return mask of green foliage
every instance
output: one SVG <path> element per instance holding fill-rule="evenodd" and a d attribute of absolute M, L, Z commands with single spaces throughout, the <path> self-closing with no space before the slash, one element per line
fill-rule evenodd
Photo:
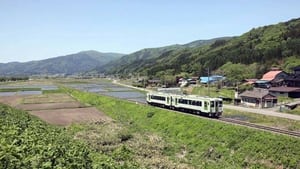
<path fill-rule="evenodd" d="M 0 82 L 13 81 L 24 81 L 29 80 L 29 77 L 25 76 L 21 77 L 23 76 L 17 77 L 18 76 L 14 77 L 0 77 Z"/>
<path fill-rule="evenodd" d="M 300 55 L 298 56 L 293 56 L 286 58 L 284 63 L 283 68 L 284 71 L 292 73 L 292 69 L 295 67 L 300 65 Z M 299 45 L 300 47 L 300 44 Z"/>
<path fill-rule="evenodd" d="M 300 164 L 300 154 L 299 139 L 289 137 L 237 126 L 221 123 L 206 119 L 198 118 L 160 109 L 154 107 L 135 104 L 129 102 L 102 96 L 71 90 L 67 90 L 76 98 L 83 102 L 93 104 L 97 101 L 98 108 L 105 112 L 119 122 L 127 125 L 129 129 L 140 133 L 149 132 L 154 132 L 161 136 L 167 142 L 172 145 L 164 147 L 164 154 L 169 156 L 172 160 L 191 165 L 196 168 L 277 168 L 281 167 L 286 168 L 297 168 Z M 123 154 L 125 158 L 133 152 L 129 150 L 125 147 L 125 149 L 118 150 L 115 155 Z M 148 116 L 149 111 L 156 114 L 150 118 Z"/>
<path fill-rule="evenodd" d="M 166 57 L 170 55 L 171 55 L 177 51 L 180 51 L 186 49 L 190 49 L 211 44 L 217 40 L 222 39 L 230 39 L 228 38 L 215 38 L 217 39 L 203 40 L 195 41 L 187 44 L 181 45 L 172 45 L 163 47 L 155 48 L 151 48 L 143 49 L 141 50 L 125 56 L 118 60 L 116 60 L 98 69 L 98 71 L 102 72 L 105 71 L 106 73 L 115 74 L 123 74 L 127 75 L 130 73 L 134 74 L 134 73 L 138 72 L 142 75 L 154 75 L 157 73 L 151 73 L 163 70 L 162 67 L 157 67 L 152 70 L 153 69 L 148 69 L 146 70 L 142 68 L 145 67 L 151 67 L 156 65 L 156 63 L 160 63 L 161 62 L 157 62 L 157 59 L 162 57 Z"/>
<path fill-rule="evenodd" d="M 90 157 L 90 151 L 88 147 L 79 141 L 74 141 L 71 137 L 67 135 L 65 131 L 61 128 L 54 127 L 46 124 L 36 118 L 32 117 L 25 112 L 8 107 L 4 105 L 0 105 L 0 168 L 7 168 L 5 169 L 14 168 L 92 168 L 92 161 Z"/>

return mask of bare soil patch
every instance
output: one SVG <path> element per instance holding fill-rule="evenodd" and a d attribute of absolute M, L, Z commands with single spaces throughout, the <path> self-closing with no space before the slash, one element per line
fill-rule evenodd
<path fill-rule="evenodd" d="M 16 106 L 16 108 L 24 110 L 47 110 L 58 109 L 75 108 L 80 108 L 85 107 L 85 106 L 78 102 L 64 102 L 60 103 L 49 103 L 33 104 L 21 104 Z"/>
<path fill-rule="evenodd" d="M 73 123 L 79 123 L 90 122 L 94 123 L 99 122 L 105 122 L 112 121 L 112 119 L 108 117 L 103 113 L 99 111 L 94 107 L 89 107 L 87 108 L 82 108 L 66 109 L 46 110 L 40 110 L 30 111 L 30 114 L 34 115 L 51 124 L 65 126 L 69 125 Z"/>
<path fill-rule="evenodd" d="M 23 99 L 23 103 L 25 104 L 29 104 L 44 103 L 56 103 L 67 102 L 71 102 L 75 100 L 70 96 L 66 94 L 60 93 L 56 93 L 58 94 L 48 94 L 40 95 L 28 96 Z"/>
<path fill-rule="evenodd" d="M 0 99 L 0 103 L 6 104 L 11 106 L 14 107 L 22 102 L 23 96 L 16 95 L 14 96 L 1 96 Z"/>
<path fill-rule="evenodd" d="M 4 96 L 0 97 L 0 102 L 22 110 L 29 111 L 30 114 L 34 115 L 47 122 L 51 124 L 65 126 L 69 125 L 73 123 L 100 123 L 109 121 L 113 120 L 107 116 L 103 113 L 99 111 L 94 107 L 87 107 L 74 99 L 70 96 L 66 94 L 62 93 L 57 94 L 49 94 L 26 96 L 22 96 L 18 95 L 12 96 Z"/>

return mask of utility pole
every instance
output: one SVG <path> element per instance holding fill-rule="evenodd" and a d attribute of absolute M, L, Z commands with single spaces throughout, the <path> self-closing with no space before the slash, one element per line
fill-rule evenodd
<path fill-rule="evenodd" d="M 210 98 L 210 85 L 209 76 L 210 76 L 209 73 L 210 75 L 209 69 L 208 67 L 208 83 L 207 81 L 208 89 L 208 95 Z"/>

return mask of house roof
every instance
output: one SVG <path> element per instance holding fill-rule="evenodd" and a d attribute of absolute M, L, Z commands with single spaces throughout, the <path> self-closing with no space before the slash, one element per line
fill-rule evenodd
<path fill-rule="evenodd" d="M 269 93 L 269 91 L 265 89 L 256 88 L 251 91 L 246 91 L 240 94 L 240 97 L 244 97 L 259 98 L 263 98 L 267 96 L 270 96 L 275 98 L 276 96 L 273 95 Z"/>
<path fill-rule="evenodd" d="M 245 83 L 243 84 L 251 84 L 255 83 L 258 79 L 244 79 Z"/>
<path fill-rule="evenodd" d="M 274 79 L 275 79 L 275 77 L 280 73 L 284 71 L 278 70 L 273 70 L 271 71 L 270 71 L 263 75 L 262 79 L 260 80 L 266 80 L 270 81 Z"/>
<path fill-rule="evenodd" d="M 300 88 L 294 87 L 286 87 L 283 86 L 279 87 L 272 87 L 268 90 L 270 91 L 277 92 L 288 92 L 286 93 L 293 92 L 300 92 Z"/>
<path fill-rule="evenodd" d="M 205 77 L 200 77 L 200 82 L 203 83 L 207 83 L 208 81 L 211 82 L 216 81 L 223 80 L 226 78 L 224 76 L 216 75 L 211 75 L 213 76 Z"/>

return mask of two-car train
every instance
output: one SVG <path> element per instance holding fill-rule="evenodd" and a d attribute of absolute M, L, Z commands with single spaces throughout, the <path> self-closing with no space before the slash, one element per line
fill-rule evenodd
<path fill-rule="evenodd" d="M 146 97 L 147 103 L 151 105 L 163 107 L 186 112 L 194 114 L 205 115 L 211 117 L 218 117 L 222 115 L 223 109 L 222 99 L 218 98 L 202 97 L 194 95 L 180 95 L 167 93 L 159 92 L 149 92 Z"/>

